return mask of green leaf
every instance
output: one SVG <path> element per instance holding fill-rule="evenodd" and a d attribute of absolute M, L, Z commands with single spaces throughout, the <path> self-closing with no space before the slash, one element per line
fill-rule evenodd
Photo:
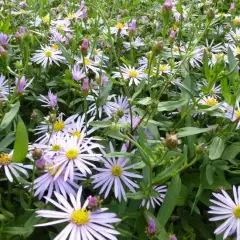
<path fill-rule="evenodd" d="M 203 64 L 205 76 L 208 81 L 210 80 L 208 80 L 209 76 L 209 71 L 208 60 L 208 56 L 206 52 L 207 51 L 204 51 L 203 60 Z"/>
<path fill-rule="evenodd" d="M 214 125 L 207 128 L 203 128 L 191 127 L 187 127 L 180 129 L 182 130 L 184 131 L 182 131 L 177 133 L 177 135 L 179 138 L 189 136 L 198 134 L 207 132 L 212 131 L 218 126 L 216 125 Z"/>
<path fill-rule="evenodd" d="M 109 153 L 104 155 L 104 157 L 109 157 L 107 158 L 112 157 L 117 157 L 126 158 L 130 158 L 134 156 L 134 154 L 127 152 L 112 152 L 114 153 Z"/>
<path fill-rule="evenodd" d="M 33 228 L 31 227 L 7 227 L 3 229 L 3 231 L 5 234 L 12 235 L 23 235 L 31 233 L 33 230 Z"/>
<path fill-rule="evenodd" d="M 211 185 L 213 184 L 213 179 L 214 171 L 213 167 L 209 164 L 206 166 L 206 178 L 210 186 Z"/>
<path fill-rule="evenodd" d="M 12 106 L 12 107 L 9 112 L 7 112 L 3 118 L 1 123 L 0 126 L 0 131 L 4 130 L 12 121 L 15 117 L 18 112 L 20 107 L 20 103 L 18 102 L 13 105 Z"/>
<path fill-rule="evenodd" d="M 71 64 L 72 62 L 71 53 L 69 53 L 63 45 L 58 41 L 56 41 L 57 46 L 59 47 L 63 55 L 66 59 L 68 62 L 69 63 Z"/>
<path fill-rule="evenodd" d="M 232 144 L 226 149 L 225 150 L 222 155 L 222 159 L 226 160 L 230 160 L 235 159 L 238 154 L 239 154 L 240 150 L 240 142 L 236 142 Z"/>
<path fill-rule="evenodd" d="M 212 144 L 210 145 L 209 154 L 209 158 L 212 160 L 219 159 L 221 156 L 224 150 L 225 146 L 224 141 L 219 137 L 215 137 L 213 140 Z"/>
<path fill-rule="evenodd" d="M 102 86 L 101 85 L 99 92 L 100 90 L 99 96 L 97 100 L 97 106 L 99 107 L 105 104 L 112 88 L 112 84 L 113 85 L 111 81 L 109 80 L 107 83 Z"/>
<path fill-rule="evenodd" d="M 175 205 L 180 206 L 184 206 L 184 205 L 186 202 L 189 192 L 188 186 L 187 188 L 186 186 L 182 184 L 181 186 L 181 190 L 179 196 L 177 200 L 177 204 Z"/>
<path fill-rule="evenodd" d="M 237 67 L 238 65 L 234 55 L 230 47 L 228 47 L 227 56 L 228 54 L 228 62 L 230 71 L 232 69 L 234 69 L 234 72 L 229 76 L 231 77 L 235 76 L 233 75 L 238 76 L 238 67 Z"/>
<path fill-rule="evenodd" d="M 174 101 L 160 102 L 158 105 L 158 111 L 172 111 L 187 104 L 188 100 L 186 99 L 181 99 L 178 101 Z"/>
<path fill-rule="evenodd" d="M 179 196 L 181 189 L 181 180 L 179 176 L 180 175 L 177 175 L 173 177 L 170 185 L 168 188 L 168 190 L 163 202 L 163 203 L 158 213 L 157 218 L 158 219 L 160 224 L 164 227 L 167 222 L 171 216 L 174 209 L 177 203 L 177 200 Z"/>
<path fill-rule="evenodd" d="M 28 135 L 27 130 L 23 122 L 19 122 L 17 126 L 15 143 L 14 144 L 14 149 L 13 156 L 12 158 L 13 162 L 24 162 L 25 159 L 28 152 Z"/>
<path fill-rule="evenodd" d="M 136 199 L 134 200 L 144 199 L 145 197 L 144 193 L 140 191 L 138 192 L 133 193 L 129 193 L 125 194 L 127 195 L 127 198 Z"/>
<path fill-rule="evenodd" d="M 9 132 L 11 133 L 8 133 L 0 143 L 0 151 L 2 151 L 8 147 L 14 140 L 15 138 L 15 133 L 13 132 Z"/>
<path fill-rule="evenodd" d="M 70 79 L 63 79 L 62 81 L 68 85 L 69 85 L 77 89 L 80 89 L 80 85 L 75 82 L 74 80 Z"/>
<path fill-rule="evenodd" d="M 143 105 L 148 105 L 152 104 L 153 101 L 154 100 L 149 97 L 145 97 L 145 98 L 139 100 L 138 103 L 138 104 Z"/>
<path fill-rule="evenodd" d="M 227 78 L 223 78 L 221 81 L 221 89 L 223 96 L 227 103 L 231 104 L 232 100 L 231 102 L 232 97 L 229 84 L 228 85 L 228 81 Z"/>
<path fill-rule="evenodd" d="M 89 123 L 91 126 L 100 128 L 104 128 L 112 126 L 112 125 L 111 121 L 93 121 Z"/>
<path fill-rule="evenodd" d="M 141 81 L 139 85 L 137 87 L 134 94 L 133 95 L 131 99 L 133 101 L 142 91 L 145 86 L 145 81 Z"/>

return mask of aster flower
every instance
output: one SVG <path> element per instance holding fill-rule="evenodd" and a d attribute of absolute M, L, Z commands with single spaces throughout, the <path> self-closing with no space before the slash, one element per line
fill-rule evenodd
<path fill-rule="evenodd" d="M 137 37 L 136 39 L 131 42 L 123 42 L 123 45 L 126 49 L 128 52 L 131 48 L 131 46 L 136 49 L 137 49 L 142 46 L 145 46 L 144 42 L 142 41 L 140 37 Z"/>
<path fill-rule="evenodd" d="M 142 68 L 135 69 L 137 68 L 133 67 L 129 67 L 124 64 L 125 65 L 120 67 L 121 69 L 122 75 L 124 79 L 125 80 L 129 80 L 129 86 L 133 85 L 131 84 L 138 85 L 139 85 L 140 81 L 146 78 L 147 78 L 147 76 L 144 72 Z M 119 72 L 112 72 L 114 73 L 113 78 L 121 78 L 121 73 Z"/>
<path fill-rule="evenodd" d="M 155 222 L 153 218 L 152 217 L 148 217 L 149 221 L 149 223 L 147 227 L 147 233 L 149 236 L 150 237 L 154 236 L 155 235 L 157 231 Z"/>
<path fill-rule="evenodd" d="M 113 235 L 117 235 L 120 233 L 115 230 L 111 224 L 116 223 L 120 221 L 120 219 L 116 218 L 116 214 L 112 213 L 104 213 L 109 209 L 103 208 L 93 211 L 89 211 L 86 209 L 88 205 L 89 201 L 87 199 L 83 205 L 81 203 L 82 187 L 80 187 L 77 193 L 76 199 L 72 194 L 70 197 L 71 202 L 69 204 L 66 198 L 62 195 L 56 192 L 54 193 L 59 202 L 59 203 L 51 199 L 46 197 L 46 199 L 54 205 L 60 210 L 56 211 L 52 210 L 43 210 L 35 211 L 38 217 L 48 218 L 59 219 L 51 222 L 35 225 L 35 227 L 40 227 L 58 224 L 59 223 L 68 222 L 68 224 L 60 233 L 54 240 L 65 240 L 69 237 L 70 240 L 104 239 L 117 240 L 117 238 Z"/>
<path fill-rule="evenodd" d="M 208 87 L 209 83 L 205 80 L 204 80 L 200 83 L 199 81 L 197 84 L 198 88 L 199 88 L 205 93 L 207 91 L 209 95 L 215 98 L 215 99 L 221 97 L 219 96 L 221 93 L 221 86 L 219 85 L 214 84 L 210 90 L 208 90 Z"/>
<path fill-rule="evenodd" d="M 95 49 L 90 52 L 92 52 L 91 56 L 96 62 L 107 61 L 109 60 L 109 57 L 103 54 L 103 51 L 100 49 Z"/>
<path fill-rule="evenodd" d="M 69 177 L 65 182 L 64 179 L 63 174 L 59 175 L 55 180 L 54 178 L 59 168 L 60 167 L 56 168 L 53 163 L 50 164 L 45 164 L 45 169 L 43 175 L 42 175 L 34 180 L 34 196 L 38 196 L 39 201 L 43 197 L 45 193 L 48 198 L 51 198 L 52 195 L 54 191 L 55 191 L 61 194 L 66 198 L 71 195 L 76 195 L 75 190 L 78 189 L 79 185 L 74 182 L 80 180 L 84 180 L 80 174 L 76 175 L 75 176 L 74 181 L 70 181 Z"/>
<path fill-rule="evenodd" d="M 226 33 L 226 37 L 225 37 L 227 41 L 231 44 L 232 44 L 236 41 L 240 41 L 240 28 L 237 28 L 233 31 L 232 29 L 227 35 Z"/>
<path fill-rule="evenodd" d="M 100 62 L 95 61 L 91 60 L 89 53 L 87 56 L 83 58 L 84 57 L 78 58 L 80 57 L 76 57 L 75 59 L 77 62 L 77 64 L 81 64 L 84 69 L 84 66 L 87 72 L 90 70 L 97 74 L 98 74 L 99 70 L 100 72 L 100 66 L 101 68 Z M 101 71 L 104 71 L 102 68 Z M 103 68 L 103 65 L 102 66 Z"/>
<path fill-rule="evenodd" d="M 128 35 L 128 31 L 126 30 L 128 30 L 128 26 L 124 23 L 118 22 L 114 27 L 110 27 L 111 34 L 117 35 L 119 33 L 121 37 Z"/>
<path fill-rule="evenodd" d="M 36 64 L 41 64 L 45 69 L 48 63 L 51 65 L 53 63 L 54 63 L 59 66 L 59 63 L 63 62 L 65 59 L 61 54 L 63 53 L 59 50 L 57 50 L 49 46 L 45 46 L 44 48 L 42 45 L 41 50 L 37 50 L 33 57 L 31 59 L 32 61 L 38 63 Z"/>
<path fill-rule="evenodd" d="M 128 102 L 128 98 L 121 95 L 122 96 L 114 97 L 114 101 L 110 101 L 106 102 L 104 109 L 105 113 L 109 116 L 104 120 L 107 120 L 113 117 L 119 120 L 119 122 L 128 122 L 130 113 L 130 107 Z M 132 112 L 134 109 L 134 105 L 132 108 Z"/>
<path fill-rule="evenodd" d="M 165 193 L 167 192 L 167 187 L 165 186 L 154 186 L 153 189 L 152 193 L 159 193 L 159 196 L 157 197 L 155 197 L 156 194 L 153 196 L 150 195 L 149 199 L 143 199 L 141 205 L 143 208 L 145 205 L 148 210 L 151 205 L 154 209 L 156 204 L 157 205 L 160 206 L 163 201 L 165 197 Z"/>
<path fill-rule="evenodd" d="M 217 100 L 214 96 L 206 96 L 208 97 L 205 96 L 198 102 L 203 105 L 213 106 L 217 105 L 218 101 Z"/>
<path fill-rule="evenodd" d="M 205 50 L 207 54 L 212 53 L 216 53 L 214 54 L 220 53 L 225 50 L 222 44 L 223 43 L 219 43 L 215 45 L 212 44 L 214 44 L 214 40 L 213 39 L 209 45 L 209 42 L 207 38 L 206 40 L 206 45 L 204 46 L 205 48 Z"/>
<path fill-rule="evenodd" d="M 57 107 L 57 95 L 54 95 L 51 91 L 50 89 L 48 92 L 48 96 L 46 97 L 42 95 L 40 95 L 39 101 L 43 102 L 44 104 L 41 105 L 45 107 L 50 107 L 54 109 L 55 108 Z"/>
<path fill-rule="evenodd" d="M 104 163 L 104 168 L 97 168 L 95 169 L 101 173 L 99 173 L 94 175 L 90 178 L 93 178 L 94 189 L 100 187 L 101 187 L 99 194 L 102 194 L 105 190 L 104 198 L 106 199 L 112 187 L 114 186 L 114 194 L 116 198 L 120 201 L 121 201 L 122 197 L 125 201 L 127 200 L 126 193 L 124 189 L 123 185 L 127 185 L 126 186 L 130 191 L 135 192 L 135 188 L 139 188 L 138 184 L 128 178 L 142 178 L 142 176 L 128 171 L 138 164 L 134 164 L 127 166 L 130 160 L 129 158 L 117 158 L 117 160 L 114 156 L 113 158 L 102 158 L 102 162 Z M 109 143 L 111 153 L 115 152 L 115 151 L 111 142 Z M 126 152 L 126 147 L 123 145 L 121 152 Z"/>
<path fill-rule="evenodd" d="M 82 68 L 81 70 L 79 64 L 75 64 L 72 70 L 72 78 L 76 81 L 78 81 L 82 79 L 86 76 Z"/>
<path fill-rule="evenodd" d="M 211 221 L 217 221 L 224 220 L 224 223 L 223 223 L 216 229 L 214 233 L 217 235 L 224 233 L 223 235 L 223 239 L 225 239 L 231 234 L 236 233 L 237 235 L 237 239 L 239 239 L 240 237 L 240 187 L 236 188 L 237 187 L 233 186 L 233 194 L 234 198 L 233 199 L 228 195 L 226 191 L 222 190 L 221 193 L 212 193 L 215 198 L 210 200 L 214 205 L 210 207 L 211 211 L 207 211 L 211 214 L 216 215 L 218 215 L 209 219 Z"/>
<path fill-rule="evenodd" d="M 71 22 L 71 20 L 69 19 L 60 19 L 56 20 L 52 20 L 51 23 L 51 30 L 52 32 L 57 31 L 61 32 L 62 31 L 67 32 L 71 32 L 73 31 L 71 27 L 70 28 Z"/>
<path fill-rule="evenodd" d="M 236 104 L 236 108 L 235 108 L 232 106 L 226 103 L 225 102 L 222 106 L 222 108 L 225 112 L 224 114 L 225 118 L 227 118 L 231 120 L 232 122 L 236 122 L 237 124 L 237 128 L 240 128 L 240 110 L 239 103 Z"/>
<path fill-rule="evenodd" d="M 5 80 L 5 76 L 1 75 L 0 76 L 0 99 L 5 99 L 6 101 L 8 94 L 9 96 L 9 88 L 7 80 Z M 11 91 L 11 88 L 10 89 Z"/>
<path fill-rule="evenodd" d="M 20 176 L 19 172 L 28 177 L 28 172 L 24 169 L 30 169 L 30 170 L 34 167 L 31 165 L 24 165 L 21 163 L 16 163 L 12 162 L 13 150 L 10 154 L 2 153 L 0 155 L 0 169 L 1 167 L 4 171 L 6 176 L 10 182 L 13 182 L 13 177 L 17 178 L 21 177 Z"/>
<path fill-rule="evenodd" d="M 54 162 L 55 160 L 55 166 L 58 167 L 59 165 L 59 169 L 55 176 L 54 180 L 55 179 L 64 171 L 64 178 L 65 182 L 68 178 L 73 182 L 76 171 L 75 168 L 83 174 L 85 175 L 87 173 L 91 174 L 92 173 L 89 167 L 94 167 L 96 166 L 90 162 L 93 161 L 98 161 L 101 154 L 97 154 L 92 151 L 97 148 L 101 149 L 103 147 L 102 146 L 93 142 L 92 143 L 93 138 L 84 139 L 84 135 L 82 134 L 79 138 L 76 136 L 66 136 L 64 141 L 63 142 L 63 150 L 59 155 L 55 157 Z"/>
<path fill-rule="evenodd" d="M 8 43 L 8 38 L 6 34 L 0 33 L 0 45 L 4 47 L 7 47 Z"/>
<path fill-rule="evenodd" d="M 25 76 L 22 76 L 21 79 L 16 78 L 15 82 L 16 88 L 16 90 L 18 94 L 22 94 L 28 86 L 32 83 L 33 79 L 33 77 L 27 84 Z"/>

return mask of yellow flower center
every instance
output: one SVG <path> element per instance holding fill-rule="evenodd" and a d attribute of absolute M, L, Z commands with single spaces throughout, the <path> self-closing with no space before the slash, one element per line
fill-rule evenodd
<path fill-rule="evenodd" d="M 161 65 L 160 68 L 161 71 L 164 72 L 167 70 L 167 65 L 163 64 L 165 65 Z"/>
<path fill-rule="evenodd" d="M 86 58 L 84 60 L 85 65 L 89 65 L 90 64 L 90 60 Z"/>
<path fill-rule="evenodd" d="M 236 115 L 237 119 L 240 119 L 240 110 L 236 110 Z"/>
<path fill-rule="evenodd" d="M 53 45 L 52 43 L 52 48 L 56 50 L 60 49 L 59 48 L 57 44 L 55 42 Z"/>
<path fill-rule="evenodd" d="M 134 78 L 136 78 L 138 74 L 136 70 L 130 70 L 129 73 L 129 77 Z"/>
<path fill-rule="evenodd" d="M 117 166 L 113 166 L 112 169 L 112 175 L 117 177 L 121 176 L 122 172 L 122 171 L 121 167 Z"/>
<path fill-rule="evenodd" d="M 124 26 L 124 24 L 120 23 L 118 23 L 114 26 L 118 29 L 121 30 Z"/>
<path fill-rule="evenodd" d="M 223 53 L 217 53 L 216 56 L 217 60 L 219 60 L 223 58 Z"/>
<path fill-rule="evenodd" d="M 240 55 L 240 48 L 238 47 L 237 46 L 236 50 L 235 50 L 238 55 Z"/>
<path fill-rule="evenodd" d="M 174 46 L 173 49 L 174 52 L 176 52 L 180 49 L 176 46 Z"/>
<path fill-rule="evenodd" d="M 205 102 L 206 105 L 215 106 L 217 104 L 217 100 L 213 97 L 210 97 L 206 99 Z"/>
<path fill-rule="evenodd" d="M 83 225 L 88 224 L 90 219 L 89 213 L 90 212 L 85 209 L 80 209 L 75 211 L 74 211 L 71 217 L 72 222 L 78 225 Z"/>
<path fill-rule="evenodd" d="M 233 211 L 233 213 L 236 218 L 240 218 L 240 206 L 237 206 Z"/>
<path fill-rule="evenodd" d="M 65 155 L 66 155 L 66 156 L 69 160 L 73 160 L 76 159 L 77 155 L 78 157 L 78 151 L 75 149 L 71 149 L 67 151 Z"/>
<path fill-rule="evenodd" d="M 48 171 L 51 176 L 55 176 L 59 170 L 61 166 L 60 165 L 57 167 L 56 168 L 54 164 L 50 164 L 47 166 L 46 167 Z"/>
<path fill-rule="evenodd" d="M 0 154 L 0 164 L 3 165 L 7 165 L 11 163 L 11 157 L 7 154 Z"/>
<path fill-rule="evenodd" d="M 65 125 L 63 121 L 58 121 L 54 123 L 53 127 L 54 131 L 59 131 L 64 130 L 62 129 L 66 126 Z"/>
<path fill-rule="evenodd" d="M 45 56 L 48 57 L 52 57 L 52 52 L 48 50 L 46 51 L 45 52 Z"/>
<path fill-rule="evenodd" d="M 69 13 L 67 16 L 67 18 L 73 19 L 75 15 L 73 14 L 75 13 Z"/>
<path fill-rule="evenodd" d="M 47 14 L 47 16 L 44 16 L 43 19 L 44 23 L 49 23 L 50 22 L 50 18 Z"/>
<path fill-rule="evenodd" d="M 56 144 L 51 146 L 53 147 L 51 148 L 53 152 L 54 151 L 59 151 L 61 148 L 61 146 Z"/>
<path fill-rule="evenodd" d="M 97 49 L 93 51 L 93 54 L 97 56 L 98 54 L 99 56 L 99 51 Z"/>
<path fill-rule="evenodd" d="M 57 30 L 61 32 L 62 30 L 63 32 L 64 26 L 62 25 L 58 25 L 57 28 Z"/>
<path fill-rule="evenodd" d="M 73 132 L 72 131 L 72 136 L 75 136 L 79 139 L 81 136 L 81 132 L 77 131 Z"/>
<path fill-rule="evenodd" d="M 240 19 L 237 17 L 235 17 L 233 21 L 234 24 L 238 24 L 240 21 Z"/>

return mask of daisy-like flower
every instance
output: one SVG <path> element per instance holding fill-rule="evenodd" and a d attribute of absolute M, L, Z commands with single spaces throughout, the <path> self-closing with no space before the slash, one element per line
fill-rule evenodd
<path fill-rule="evenodd" d="M 127 24 L 119 22 L 115 25 L 115 26 L 110 28 L 111 34 L 118 35 L 116 34 L 120 34 L 121 37 L 128 35 L 128 28 Z"/>
<path fill-rule="evenodd" d="M 210 96 L 206 97 L 204 95 L 203 99 L 200 100 L 199 103 L 204 105 L 213 106 L 217 105 L 218 101 L 217 100 L 214 96 Z"/>
<path fill-rule="evenodd" d="M 240 56 L 240 47 L 236 46 L 233 44 L 234 45 L 229 45 L 229 46 L 231 49 L 235 57 L 236 56 Z"/>
<path fill-rule="evenodd" d="M 53 163 L 49 164 L 45 164 L 45 168 L 44 173 L 43 175 L 34 180 L 34 192 L 35 190 L 34 196 L 38 196 L 39 200 L 43 197 L 45 193 L 48 198 L 52 198 L 51 197 L 54 191 L 60 193 L 66 198 L 71 195 L 76 195 L 75 190 L 78 189 L 79 185 L 75 183 L 75 181 L 80 180 L 84 180 L 80 174 L 76 175 L 75 176 L 74 181 L 70 181 L 70 179 L 67 179 L 67 181 L 64 181 L 64 179 L 63 174 L 59 175 L 58 178 L 54 179 L 54 178 L 59 168 L 58 166 L 57 169 Z"/>
<path fill-rule="evenodd" d="M 226 33 L 226 37 L 225 37 L 227 41 L 231 44 L 232 44 L 236 41 L 240 41 L 240 28 L 236 28 L 235 31 L 231 30 L 227 35 Z"/>
<path fill-rule="evenodd" d="M 234 199 L 233 199 L 228 195 L 226 191 L 222 190 L 222 192 L 220 193 L 213 193 L 213 196 L 217 199 L 213 199 L 209 200 L 215 205 L 211 206 L 210 207 L 211 211 L 207 211 L 211 214 L 217 215 L 216 216 L 209 219 L 211 221 L 216 221 L 225 220 L 225 222 L 220 225 L 215 231 L 214 233 L 217 235 L 224 233 L 223 235 L 223 239 L 225 239 L 230 235 L 234 233 L 238 234 L 237 235 L 237 239 L 240 239 L 240 187 L 238 187 L 238 190 L 234 185 L 233 188 L 233 195 Z"/>
<path fill-rule="evenodd" d="M 128 122 L 130 113 L 130 109 L 128 101 L 128 98 L 121 95 L 122 96 L 114 97 L 114 101 L 110 101 L 106 102 L 104 109 L 105 113 L 109 116 L 104 120 L 107 120 L 113 117 L 119 120 L 119 122 Z M 132 106 L 132 111 L 134 110 L 134 106 Z"/>
<path fill-rule="evenodd" d="M 42 104 L 42 106 L 47 107 L 56 108 L 57 104 L 57 95 L 54 95 L 51 91 L 50 89 L 48 92 L 48 96 L 46 97 L 42 95 L 40 95 L 39 101 L 43 102 L 45 104 Z"/>
<path fill-rule="evenodd" d="M 197 85 L 203 92 L 204 94 L 205 92 L 216 99 L 217 98 L 219 98 L 219 96 L 221 93 L 221 87 L 219 84 L 218 87 L 215 83 L 209 91 L 208 88 L 209 83 L 205 80 L 204 79 L 201 83 L 197 83 Z"/>
<path fill-rule="evenodd" d="M 68 177 L 72 182 L 76 173 L 75 168 L 83 174 L 89 173 L 90 174 L 92 173 L 89 167 L 94 167 L 96 166 L 89 161 L 98 161 L 102 154 L 97 154 L 92 151 L 97 148 L 101 149 L 102 146 L 93 142 L 92 143 L 92 138 L 85 139 L 83 134 L 81 134 L 79 139 L 77 136 L 66 136 L 63 142 L 63 151 L 59 155 L 54 158 L 56 168 L 59 166 L 59 169 L 54 178 L 55 180 L 64 170 L 64 180 L 67 181 Z"/>
<path fill-rule="evenodd" d="M 3 99 L 5 99 L 6 101 L 8 94 L 9 96 L 9 89 L 7 81 L 5 78 L 5 76 L 1 75 L 0 76 L 0 100 Z"/>
<path fill-rule="evenodd" d="M 226 103 L 223 104 L 222 108 L 225 112 L 224 114 L 226 118 L 230 119 L 232 122 L 236 122 L 237 124 L 237 128 L 240 128 L 240 109 L 239 104 L 237 101 L 236 107 L 235 109 L 230 105 Z"/>
<path fill-rule="evenodd" d="M 131 42 L 123 42 L 123 45 L 126 49 L 128 52 L 131 48 L 131 46 L 136 49 L 137 49 L 142 46 L 145 46 L 144 42 L 142 41 L 140 37 L 137 37 L 136 39 Z"/>
<path fill-rule="evenodd" d="M 212 44 L 214 44 L 214 40 L 212 40 L 212 41 L 209 45 L 208 39 L 206 39 L 206 45 L 204 46 L 205 48 L 205 50 L 207 54 L 211 53 L 215 53 L 216 54 L 222 52 L 224 50 L 225 50 L 222 44 L 223 43 L 219 43 L 215 45 Z"/>
<path fill-rule="evenodd" d="M 62 31 L 67 32 L 71 32 L 73 31 L 71 27 L 70 28 L 71 23 L 70 19 L 57 19 L 59 20 L 55 20 L 51 21 L 51 32 L 57 31 L 61 32 Z"/>
<path fill-rule="evenodd" d="M 150 195 L 149 199 L 143 199 L 141 205 L 143 208 L 145 205 L 148 210 L 151 205 L 154 209 L 156 204 L 157 205 L 160 206 L 162 203 L 165 197 L 167 191 L 167 187 L 165 186 L 154 186 L 153 189 L 152 193 L 150 194 L 155 193 L 155 195 L 153 196 Z M 156 198 L 156 193 L 159 194 Z"/>
<path fill-rule="evenodd" d="M 75 59 L 77 62 L 77 64 L 81 64 L 84 69 L 84 66 L 87 72 L 90 70 L 97 74 L 99 73 L 97 72 L 99 72 L 101 67 L 100 63 L 103 63 L 101 62 L 94 61 L 90 59 L 90 55 L 87 55 L 87 56 L 83 58 L 81 57 L 82 58 L 76 57 Z M 104 71 L 102 68 L 101 71 L 103 71 L 104 73 Z M 104 67 L 103 64 L 102 67 Z"/>
<path fill-rule="evenodd" d="M 6 176 L 10 182 L 13 182 L 13 176 L 17 178 L 21 177 L 20 176 L 19 172 L 28 177 L 28 172 L 24 169 L 28 169 L 32 170 L 33 166 L 31 165 L 24 165 L 21 163 L 16 163 L 12 162 L 13 150 L 10 154 L 2 153 L 0 155 L 0 168 L 3 168 Z"/>
<path fill-rule="evenodd" d="M 120 67 L 121 69 L 122 75 L 124 79 L 125 80 L 129 80 L 129 86 L 133 85 L 131 84 L 138 85 L 139 85 L 140 81 L 146 78 L 147 78 L 147 74 L 145 74 L 142 68 L 135 69 L 137 68 L 133 67 L 129 67 L 124 64 L 125 65 Z M 119 72 L 112 72 L 114 73 L 113 78 L 121 78 L 121 73 Z"/>
<path fill-rule="evenodd" d="M 121 201 L 122 197 L 125 201 L 127 200 L 126 193 L 124 189 L 123 185 L 126 185 L 129 190 L 130 188 L 130 191 L 135 192 L 135 188 L 139 188 L 138 184 L 135 182 L 129 179 L 130 178 L 142 178 L 142 176 L 138 174 L 129 172 L 128 170 L 132 169 L 137 164 L 134 164 L 127 166 L 130 160 L 129 158 L 117 158 L 117 160 L 114 156 L 113 158 L 102 158 L 103 163 L 105 168 L 97 168 L 95 169 L 101 173 L 92 176 L 91 178 L 93 178 L 94 189 L 100 187 L 101 187 L 99 194 L 102 194 L 105 190 L 104 198 L 106 199 L 113 185 L 114 187 L 114 194 L 116 198 L 120 201 Z M 111 153 L 115 152 L 115 151 L 111 142 L 110 143 L 110 149 Z M 120 152 L 126 152 L 126 148 L 124 144 Z"/>
<path fill-rule="evenodd" d="M 76 81 L 78 81 L 82 79 L 86 76 L 82 68 L 81 70 L 79 64 L 75 64 L 72 70 L 72 78 Z"/>
<path fill-rule="evenodd" d="M 162 74 L 160 75 L 165 74 L 169 74 L 171 71 L 171 66 L 170 68 L 169 64 L 160 64 L 159 69 L 159 70 L 158 74 Z M 157 68 L 154 68 L 153 71 L 155 74 L 157 72 Z"/>
<path fill-rule="evenodd" d="M 86 240 L 103 239 L 118 240 L 114 235 L 118 235 L 120 233 L 113 229 L 115 228 L 111 224 L 115 223 L 120 222 L 120 218 L 116 218 L 116 214 L 112 213 L 104 213 L 109 209 L 105 208 L 102 208 L 92 211 L 87 210 L 89 202 L 87 199 L 83 205 L 81 203 L 82 187 L 80 187 L 77 193 L 76 199 L 72 194 L 70 197 L 71 202 L 69 203 L 66 198 L 62 195 L 54 191 L 54 193 L 59 202 L 57 202 L 47 197 L 45 198 L 59 209 L 58 211 L 52 210 L 43 210 L 35 211 L 38 217 L 58 219 L 54 221 L 46 223 L 35 225 L 35 227 L 40 227 L 58 224 L 59 223 L 68 222 L 68 224 L 59 234 L 54 240 Z"/>
<path fill-rule="evenodd" d="M 49 46 L 45 46 L 44 48 L 42 45 L 41 50 L 37 50 L 33 57 L 31 59 L 32 61 L 38 63 L 36 64 L 41 64 L 45 69 L 48 63 L 51 65 L 53 63 L 54 63 L 59 66 L 59 63 L 63 62 L 66 59 L 62 56 L 62 52 L 59 50 L 57 50 Z"/>
<path fill-rule="evenodd" d="M 103 51 L 100 49 L 96 49 L 92 50 L 92 55 L 91 55 L 92 57 L 96 62 L 107 61 L 109 60 L 109 57 L 103 54 Z"/>

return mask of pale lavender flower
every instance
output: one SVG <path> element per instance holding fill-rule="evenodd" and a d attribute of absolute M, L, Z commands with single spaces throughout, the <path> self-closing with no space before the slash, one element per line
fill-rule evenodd
<path fill-rule="evenodd" d="M 84 94 L 84 95 L 88 95 L 89 89 L 88 79 L 86 77 L 83 81 L 82 88 L 81 89 Z"/>
<path fill-rule="evenodd" d="M 44 104 L 41 106 L 47 107 L 56 108 L 57 104 L 57 95 L 53 94 L 50 89 L 48 92 L 48 96 L 46 97 L 42 95 L 40 95 L 39 101 L 43 102 Z"/>
<path fill-rule="evenodd" d="M 6 81 L 5 76 L 1 75 L 0 76 L 0 100 L 5 99 L 6 101 L 8 94 L 9 96 L 9 89 L 7 79 Z"/>
<path fill-rule="evenodd" d="M 137 31 L 136 30 L 136 21 L 137 20 L 133 19 L 130 25 L 129 30 L 131 32 Z"/>
<path fill-rule="evenodd" d="M 86 9 L 83 9 L 82 16 L 82 17 L 85 21 L 88 17 Z"/>
<path fill-rule="evenodd" d="M 25 8 L 27 5 L 26 1 L 21 1 L 19 4 L 20 7 Z"/>
<path fill-rule="evenodd" d="M 45 165 L 45 160 L 43 158 L 36 161 L 36 167 L 40 169 L 43 169 Z"/>
<path fill-rule="evenodd" d="M 169 36 L 171 40 L 174 40 L 176 35 L 176 34 L 174 30 L 171 30 L 170 35 L 171 36 Z"/>
<path fill-rule="evenodd" d="M 86 53 L 88 49 L 89 41 L 88 39 L 84 39 L 82 42 L 81 47 L 81 51 L 84 53 Z"/>
<path fill-rule="evenodd" d="M 5 56 L 7 52 L 0 44 L 0 54 L 1 56 Z"/>
<path fill-rule="evenodd" d="M 17 78 L 16 77 L 15 84 L 17 89 L 16 90 L 18 94 L 22 94 L 28 86 L 32 83 L 33 79 L 32 79 L 27 83 L 25 76 L 22 76 L 20 80 Z"/>
<path fill-rule="evenodd" d="M 7 47 L 8 43 L 8 38 L 6 34 L 0 33 L 0 45 L 4 46 L 2 47 Z"/>
<path fill-rule="evenodd" d="M 114 186 L 114 195 L 120 202 L 122 198 L 126 201 L 127 199 L 126 193 L 123 186 L 124 184 L 131 192 L 135 192 L 135 188 L 139 188 L 137 183 L 128 178 L 142 178 L 142 176 L 138 174 L 127 171 L 133 168 L 138 164 L 126 165 L 130 162 L 130 158 L 124 158 L 120 157 L 116 159 L 115 157 L 109 158 L 105 158 L 101 158 L 104 164 L 104 168 L 95 168 L 99 173 L 92 176 L 93 179 L 94 189 L 100 187 L 101 187 L 99 194 L 102 194 L 105 190 L 104 198 L 106 199 L 112 187 Z M 111 153 L 114 153 L 115 151 L 111 142 L 109 143 Z M 121 152 L 126 152 L 127 148 L 123 144 Z M 101 148 L 102 154 L 106 154 Z"/>
<path fill-rule="evenodd" d="M 85 75 L 82 68 L 80 71 L 80 67 L 79 64 L 75 64 L 72 70 L 72 78 L 76 81 L 78 81 L 85 77 Z"/>
<path fill-rule="evenodd" d="M 148 217 L 149 221 L 149 224 L 147 228 L 147 233 L 151 236 L 153 236 L 156 232 L 157 231 L 154 219 L 152 217 Z"/>
<path fill-rule="evenodd" d="M 171 10 L 173 6 L 172 0 L 166 0 L 164 4 L 163 5 L 163 9 L 166 10 Z"/>
<path fill-rule="evenodd" d="M 233 12 L 237 9 L 236 8 L 235 2 L 232 2 L 230 7 L 230 11 L 234 11 Z"/>
<path fill-rule="evenodd" d="M 177 240 L 177 237 L 175 235 L 171 235 L 169 239 L 170 240 Z"/>

